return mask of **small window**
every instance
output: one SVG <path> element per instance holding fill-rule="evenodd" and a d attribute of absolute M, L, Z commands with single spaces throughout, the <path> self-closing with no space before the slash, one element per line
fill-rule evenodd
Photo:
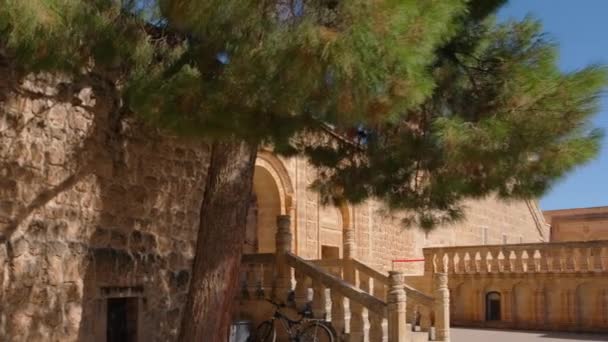
<path fill-rule="evenodd" d="M 520 236 L 519 239 L 519 243 L 524 243 L 523 236 Z"/>
<path fill-rule="evenodd" d="M 488 244 L 488 228 L 481 228 L 482 245 L 483 244 L 485 245 Z"/>
<path fill-rule="evenodd" d="M 106 329 L 107 342 L 136 342 L 138 334 L 137 328 L 138 324 L 138 308 L 139 298 L 135 297 L 127 297 L 125 298 L 108 298 L 107 301 L 107 331 Z"/>
<path fill-rule="evenodd" d="M 503 244 L 507 244 L 508 242 L 508 238 L 506 234 L 502 234 L 502 242 Z"/>
<path fill-rule="evenodd" d="M 486 296 L 486 321 L 501 321 L 501 297 L 500 293 L 496 292 L 489 292 Z"/>

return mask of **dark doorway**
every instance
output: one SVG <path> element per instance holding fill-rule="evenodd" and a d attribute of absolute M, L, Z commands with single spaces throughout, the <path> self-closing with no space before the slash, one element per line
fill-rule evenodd
<path fill-rule="evenodd" d="M 107 302 L 107 329 L 106 334 L 107 338 L 107 342 L 137 342 L 138 303 L 139 298 L 109 298 Z"/>
<path fill-rule="evenodd" d="M 486 321 L 501 321 L 501 297 L 500 293 L 496 292 L 489 292 L 486 296 Z"/>
<path fill-rule="evenodd" d="M 321 252 L 321 258 L 324 259 L 339 259 L 340 257 L 340 251 L 339 247 L 332 246 L 322 245 Z"/>

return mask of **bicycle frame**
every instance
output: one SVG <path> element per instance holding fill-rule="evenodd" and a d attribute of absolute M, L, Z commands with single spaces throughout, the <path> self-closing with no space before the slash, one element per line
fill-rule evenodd
<path fill-rule="evenodd" d="M 288 334 L 289 341 L 296 342 L 298 341 L 298 335 L 299 329 L 293 328 L 301 325 L 304 319 L 303 317 L 298 320 L 292 320 L 284 314 L 279 311 L 279 308 L 277 308 L 271 320 L 273 324 L 277 320 L 280 322 L 283 328 Z"/>

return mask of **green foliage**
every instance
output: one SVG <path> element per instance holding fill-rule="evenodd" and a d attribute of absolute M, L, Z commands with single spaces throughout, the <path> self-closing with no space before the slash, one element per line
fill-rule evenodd
<path fill-rule="evenodd" d="M 305 155 L 321 171 L 316 187 L 328 202 L 348 200 L 355 203 L 373 197 L 383 200 L 390 209 L 410 213 L 409 222 L 426 229 L 462 217 L 462 200 L 496 194 L 504 198 L 533 198 L 545 192 L 557 178 L 597 155 L 601 133 L 589 127 L 590 117 L 597 111 L 598 97 L 607 80 L 605 68 L 593 66 L 567 74 L 557 68 L 556 46 L 542 34 L 540 24 L 532 19 L 497 26 L 492 16 L 506 0 L 359 0 L 339 1 L 317 0 L 204 0 L 0 0 L 0 52 L 16 59 L 25 71 L 66 72 L 76 76 L 93 73 L 114 83 L 128 109 L 152 123 L 178 133 L 214 140 L 234 136 L 255 143 L 272 143 L 277 153 Z M 361 125 L 365 133 L 353 133 L 352 127 Z"/>
<path fill-rule="evenodd" d="M 593 65 L 579 71 L 568 73 L 560 71 L 557 66 L 557 47 L 541 33 L 541 24 L 531 19 L 496 26 L 491 16 L 475 21 L 470 16 L 465 19 L 458 35 L 438 49 L 438 59 L 433 67 L 436 87 L 432 95 L 421 105 L 407 112 L 399 121 L 369 127 L 368 142 L 363 146 L 342 145 L 329 151 L 324 145 L 307 150 L 314 163 L 324 171 L 316 186 L 328 201 L 360 201 L 371 196 L 382 199 L 391 209 L 409 212 L 406 220 L 420 227 L 429 229 L 440 223 L 462 218 L 462 200 L 496 194 L 504 199 L 527 199 L 539 197 L 558 179 L 574 168 L 594 158 L 599 150 L 602 132 L 590 126 L 590 119 L 598 110 L 600 92 L 608 83 L 607 68 Z"/>

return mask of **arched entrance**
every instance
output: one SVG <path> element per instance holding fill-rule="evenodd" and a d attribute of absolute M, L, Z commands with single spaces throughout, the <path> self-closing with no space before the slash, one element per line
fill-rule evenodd
<path fill-rule="evenodd" d="M 486 321 L 501 321 L 501 293 L 493 291 L 486 294 Z"/>
<path fill-rule="evenodd" d="M 276 247 L 275 235 L 277 230 L 276 225 L 276 219 L 278 215 L 291 214 L 293 189 L 289 177 L 285 168 L 280 160 L 269 152 L 264 151 L 260 151 L 256 163 L 254 172 L 253 187 L 249 208 L 246 232 L 246 240 L 244 248 L 244 253 L 271 253 L 275 251 Z"/>

